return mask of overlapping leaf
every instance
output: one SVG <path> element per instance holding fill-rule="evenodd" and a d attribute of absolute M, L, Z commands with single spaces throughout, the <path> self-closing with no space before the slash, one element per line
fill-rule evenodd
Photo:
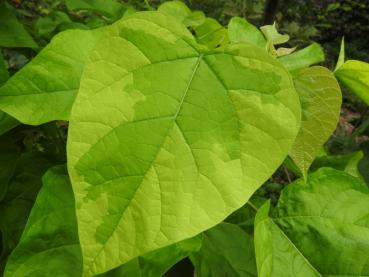
<path fill-rule="evenodd" d="M 86 276 L 104 272 L 147 252 L 193 236 L 216 224 L 245 203 L 251 195 L 274 171 L 283 160 L 291 147 L 299 128 L 300 112 L 299 102 L 289 74 L 277 61 L 258 48 L 245 45 L 234 46 L 222 51 L 210 52 L 197 44 L 189 31 L 171 18 L 157 12 L 145 12 L 128 17 L 111 28 L 111 36 L 100 41 L 93 52 L 82 77 L 81 87 L 71 114 L 68 147 L 68 166 L 76 198 L 79 230 Z"/>
<path fill-rule="evenodd" d="M 23 25 L 19 22 L 13 10 L 7 3 L 3 2 L 4 3 L 0 3 L 0 47 L 20 47 L 33 48 L 37 48 L 37 44 L 25 29 Z"/>
<path fill-rule="evenodd" d="M 207 231 L 203 235 L 202 246 L 198 253 L 192 255 L 192 261 L 194 262 L 196 271 L 196 276 L 203 277 L 211 276 L 214 277 L 221 277 L 225 276 L 232 277 L 246 277 L 257 276 L 254 249 L 253 237 L 236 225 L 228 223 L 222 223 Z"/>
<path fill-rule="evenodd" d="M 307 184 L 301 179 L 288 186 L 283 192 L 277 206 L 270 216 L 268 216 L 270 205 L 266 203 L 259 211 L 256 218 L 255 242 L 258 273 L 259 277 L 278 276 L 294 277 L 299 276 L 305 277 L 318 276 L 368 276 L 369 272 L 368 260 L 369 246 L 369 189 L 362 181 L 346 173 L 332 169 L 324 168 L 308 176 Z"/>
<path fill-rule="evenodd" d="M 369 106 L 369 64 L 361 61 L 353 60 L 348 60 L 341 66 L 335 71 L 335 75 L 340 81 L 360 98 Z"/>
<path fill-rule="evenodd" d="M 0 109 L 17 119 L 23 123 L 36 125 L 54 120 L 67 120 L 78 89 L 81 76 L 85 63 L 91 51 L 102 32 L 100 29 L 94 31 L 72 30 L 63 32 L 54 37 L 50 44 L 43 49 L 33 60 L 19 71 L 0 88 Z"/>
<path fill-rule="evenodd" d="M 322 47 L 318 44 L 314 43 L 310 45 L 289 55 L 283 56 L 284 57 L 279 57 L 279 61 L 289 70 L 292 71 L 309 67 L 310 66 L 321 62 L 324 61 L 325 57 Z"/>
<path fill-rule="evenodd" d="M 4 275 L 5 277 L 44 276 L 48 276 L 52 273 L 56 276 L 63 276 L 67 277 L 76 276 L 82 276 L 82 260 L 78 237 L 73 194 L 69 179 L 63 166 L 59 166 L 51 169 L 46 173 L 42 180 L 43 184 L 31 212 L 19 243 L 10 256 L 8 260 Z"/>
<path fill-rule="evenodd" d="M 262 33 L 253 25 L 247 21 L 243 18 L 237 17 L 233 17 L 230 21 L 228 25 L 228 33 L 229 39 L 231 43 L 236 43 L 243 42 L 250 43 L 258 47 L 262 48 L 266 48 L 266 43 L 267 43 Z"/>
<path fill-rule="evenodd" d="M 295 77 L 294 81 L 296 89 L 299 94 L 302 110 L 302 117 L 301 128 L 294 144 L 290 152 L 290 156 L 305 176 L 311 164 L 322 146 L 330 136 L 334 130 L 337 124 L 339 118 L 342 99 L 340 88 L 332 73 L 328 69 L 321 67 L 312 67 L 299 71 Z"/>

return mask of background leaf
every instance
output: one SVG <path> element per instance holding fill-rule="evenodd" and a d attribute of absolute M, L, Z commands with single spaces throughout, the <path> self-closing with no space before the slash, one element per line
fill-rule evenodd
<path fill-rule="evenodd" d="M 11 6 L 4 2 L 0 4 L 0 47 L 16 47 L 37 48 L 38 46 L 33 39 L 24 28 L 22 24 L 19 22 L 14 13 Z"/>
<path fill-rule="evenodd" d="M 203 239 L 201 248 L 199 252 L 192 255 L 191 260 L 194 262 L 196 270 L 196 276 L 203 277 L 211 276 L 214 277 L 221 277 L 225 276 L 232 277 L 244 277 L 257 276 L 253 239 L 251 235 L 246 232 L 236 225 L 228 223 L 222 223 L 203 233 Z"/>
<path fill-rule="evenodd" d="M 343 85 L 347 87 L 353 92 L 362 100 L 369 106 L 369 64 L 361 61 L 353 60 L 348 60 L 341 66 L 335 71 L 335 75 L 343 84 Z"/>
<path fill-rule="evenodd" d="M 250 43 L 256 46 L 261 48 L 265 48 L 266 46 L 266 41 L 263 35 L 259 30 L 259 29 L 247 21 L 246 19 L 238 17 L 233 17 L 230 21 L 228 25 L 228 33 L 229 39 L 231 43 L 236 43 L 243 42 Z"/>
<path fill-rule="evenodd" d="M 257 263 L 259 276 L 338 276 L 366 276 L 369 272 L 367 257 L 369 250 L 369 189 L 361 180 L 343 172 L 327 168 L 323 168 L 308 176 L 307 183 L 301 178 L 284 189 L 276 207 L 268 217 L 269 204 L 265 204 L 259 211 L 256 217 L 255 239 Z"/>
<path fill-rule="evenodd" d="M 281 57 L 277 58 L 288 70 L 292 71 L 300 69 L 306 68 L 314 64 L 320 63 L 320 62 L 324 61 L 325 57 L 322 47 L 318 44 L 314 43 L 306 47 L 291 54 Z"/>
<path fill-rule="evenodd" d="M 322 146 L 330 136 L 335 129 L 339 118 L 342 99 L 340 88 L 333 74 L 328 69 L 321 67 L 312 67 L 299 71 L 294 78 L 295 88 L 299 95 L 302 109 L 302 119 L 300 131 L 290 152 L 290 156 L 305 176 L 311 164 Z"/>
<path fill-rule="evenodd" d="M 65 166 L 58 166 L 49 170 L 42 179 L 43 185 L 38 195 L 29 217 L 25 228 L 19 243 L 10 256 L 7 263 L 4 276 L 14 277 L 35 276 L 48 276 L 51 272 L 57 276 L 81 276 L 82 270 L 82 265 L 81 254 L 78 237 L 73 194 L 69 178 L 66 172 Z"/>

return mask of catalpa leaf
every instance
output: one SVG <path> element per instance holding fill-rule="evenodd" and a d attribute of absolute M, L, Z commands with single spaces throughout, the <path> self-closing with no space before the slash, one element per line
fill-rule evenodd
<path fill-rule="evenodd" d="M 353 60 L 348 60 L 341 66 L 335 71 L 335 75 L 343 84 L 343 85 L 347 87 L 353 92 L 362 100 L 369 106 L 369 64 L 361 61 Z"/>
<path fill-rule="evenodd" d="M 208 17 L 207 17 L 202 24 L 195 27 L 194 29 L 196 37 L 197 42 L 206 46 L 210 49 L 213 49 L 219 47 L 225 47 L 228 43 L 228 35 L 227 31 L 219 22 L 212 18 Z"/>
<path fill-rule="evenodd" d="M 84 71 L 79 92 L 71 113 L 67 150 L 69 171 L 76 199 L 79 234 L 82 249 L 85 275 L 89 276 L 107 271 L 145 253 L 194 236 L 218 223 L 235 210 L 241 207 L 258 187 L 272 174 L 285 158 L 298 132 L 300 121 L 300 104 L 290 76 L 281 64 L 262 50 L 250 45 L 240 45 L 232 46 L 223 51 L 210 51 L 197 43 L 185 26 L 158 12 L 145 12 L 134 14 L 111 27 L 111 36 L 101 40 L 92 53 Z"/>
<path fill-rule="evenodd" d="M 43 185 L 38 195 L 19 243 L 9 257 L 5 270 L 4 277 L 47 276 L 52 272 L 56 276 L 82 276 L 82 258 L 79 244 L 72 188 L 64 166 L 58 166 L 49 170 L 42 179 Z"/>
<path fill-rule="evenodd" d="M 327 276 L 368 276 L 369 272 L 368 262 L 369 244 L 369 190 L 366 184 L 360 180 L 346 173 L 328 168 L 323 168 L 310 175 L 306 183 L 302 178 L 290 185 L 283 191 L 277 206 L 268 217 L 270 203 L 265 204 L 259 211 L 256 217 L 255 244 L 258 275 L 262 277 L 277 276 L 296 277 Z"/>
<path fill-rule="evenodd" d="M 294 81 L 296 89 L 299 95 L 302 109 L 302 118 L 300 131 L 290 152 L 290 155 L 305 177 L 311 164 L 322 146 L 330 136 L 334 130 L 337 124 L 339 118 L 342 99 L 340 88 L 333 74 L 327 69 L 323 67 L 312 67 L 299 71 L 296 75 Z"/>
<path fill-rule="evenodd" d="M 191 255 L 191 259 L 195 266 L 196 272 L 196 276 L 201 277 L 205 277 L 209 276 L 216 277 L 221 277 L 225 276 L 230 277 L 248 277 L 257 276 L 256 264 L 254 250 L 254 245 L 252 235 L 246 232 L 236 225 L 228 223 L 222 223 L 203 233 L 202 245 L 199 252 Z"/>
<path fill-rule="evenodd" d="M 27 124 L 37 125 L 54 120 L 68 120 L 71 108 L 77 93 L 83 68 L 89 54 L 102 32 L 101 29 L 92 31 L 72 30 L 63 32 L 54 37 L 50 44 L 45 47 L 32 61 L 21 69 L 4 84 L 0 89 L 0 109 L 4 111 L 21 122 Z"/>
<path fill-rule="evenodd" d="M 202 24 L 205 20 L 205 16 L 203 12 L 199 11 L 195 11 L 193 12 L 188 8 L 186 4 L 180 1 L 168 1 L 166 2 L 165 2 L 159 6 L 158 11 L 162 13 L 167 15 L 172 16 L 177 20 L 181 22 L 188 27 L 195 27 Z"/>
<path fill-rule="evenodd" d="M 4 241 L 3 250 L 5 253 L 9 253 L 17 244 L 27 221 L 28 216 L 41 185 L 41 178 L 47 169 L 55 163 L 54 160 L 40 152 L 30 152 L 22 154 L 16 161 L 15 169 L 10 168 L 8 172 L 13 175 L 8 177 L 8 182 L 5 196 L 3 198 L 0 202 L 0 230 Z"/>
<path fill-rule="evenodd" d="M 322 47 L 317 43 L 314 43 L 306 47 L 291 54 L 285 56 L 279 57 L 279 60 L 288 70 L 292 71 L 300 69 L 306 68 L 314 64 L 320 63 L 320 62 L 324 61 L 325 57 Z"/>
<path fill-rule="evenodd" d="M 67 7 L 69 11 L 79 11 L 84 10 L 98 12 L 114 20 L 119 19 L 124 13 L 124 11 L 128 8 L 120 2 L 113 0 L 66 0 L 65 2 Z"/>
<path fill-rule="evenodd" d="M 33 39 L 25 29 L 23 25 L 18 20 L 11 6 L 4 2 L 0 4 L 0 47 L 17 47 L 34 48 L 39 47 Z"/>
<path fill-rule="evenodd" d="M 362 178 L 361 174 L 358 167 L 359 163 L 364 157 L 364 153 L 361 151 L 357 151 L 349 154 L 339 155 L 327 155 L 321 156 L 316 158 L 311 166 L 310 170 L 315 171 L 322 167 L 330 167 L 335 169 L 340 170 L 359 178 Z"/>
<path fill-rule="evenodd" d="M 123 276 L 152 277 L 162 276 L 173 266 L 178 262 L 195 252 L 198 252 L 201 246 L 202 242 L 202 236 L 201 235 L 179 242 L 146 254 L 146 255 L 136 258 L 121 266 L 104 274 L 98 275 L 100 277 L 119 277 Z"/>
<path fill-rule="evenodd" d="M 258 28 L 253 25 L 243 18 L 237 17 L 233 17 L 230 21 L 228 25 L 228 33 L 229 39 L 231 43 L 241 43 L 239 42 L 250 43 L 261 48 L 266 48 L 266 41 L 263 35 Z"/>

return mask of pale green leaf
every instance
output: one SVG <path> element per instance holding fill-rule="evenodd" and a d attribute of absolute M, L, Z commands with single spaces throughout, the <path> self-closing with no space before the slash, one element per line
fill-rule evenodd
<path fill-rule="evenodd" d="M 305 177 L 309 168 L 322 146 L 331 135 L 336 127 L 339 118 L 342 99 L 340 88 L 333 74 L 325 67 L 315 67 L 307 68 L 299 71 L 296 75 L 294 81 L 296 90 L 300 97 L 302 116 L 301 128 L 294 144 L 290 152 L 290 155 Z"/>
<path fill-rule="evenodd" d="M 205 17 L 204 13 L 200 11 L 196 11 L 192 12 L 185 3 L 176 0 L 174 1 L 169 1 L 165 2 L 159 6 L 158 11 L 164 14 L 171 16 L 188 27 L 194 27 L 200 25 L 204 22 L 205 18 Z"/>
<path fill-rule="evenodd" d="M 73 194 L 70 182 L 64 166 L 58 166 L 49 170 L 42 179 L 43 184 L 31 212 L 19 243 L 9 257 L 5 270 L 4 277 L 45 276 L 52 274 L 59 277 L 82 276 L 82 265 L 81 254 L 78 237 Z"/>
<path fill-rule="evenodd" d="M 197 42 L 206 46 L 210 49 L 212 49 L 222 46 L 220 47 L 225 47 L 228 43 L 228 35 L 227 31 L 219 22 L 212 18 L 207 17 L 201 25 L 194 27 Z"/>
<path fill-rule="evenodd" d="M 279 57 L 290 55 L 292 53 L 296 50 L 296 47 L 291 48 L 281 47 L 277 49 L 276 50 L 276 55 Z"/>
<path fill-rule="evenodd" d="M 230 21 L 228 25 L 228 33 L 229 39 L 231 43 L 237 43 L 241 42 L 250 43 L 258 47 L 262 48 L 266 48 L 266 41 L 263 35 L 259 30 L 259 29 L 247 21 L 246 19 L 238 17 L 233 17 Z"/>
<path fill-rule="evenodd" d="M 344 64 L 345 60 L 345 49 L 344 36 L 341 41 L 341 43 L 339 55 L 335 69 L 335 71 L 338 69 Z"/>
<path fill-rule="evenodd" d="M 203 239 L 201 248 L 198 253 L 192 255 L 191 258 L 195 266 L 196 276 L 201 277 L 206 277 L 210 276 L 215 277 L 246 277 L 257 276 L 254 249 L 254 244 L 252 235 L 246 232 L 236 225 L 228 223 L 222 223 L 203 233 Z"/>
<path fill-rule="evenodd" d="M 37 125 L 54 120 L 68 120 L 71 108 L 79 88 L 79 83 L 85 63 L 90 53 L 101 33 L 101 29 L 93 31 L 73 30 L 66 31 L 58 34 L 53 39 L 30 63 L 25 66 L 9 79 L 0 89 L 0 109 L 4 111 L 21 122 L 27 124 Z"/>
<path fill-rule="evenodd" d="M 340 81 L 360 98 L 369 106 L 369 64 L 361 61 L 353 60 L 348 60 L 341 66 L 335 71 L 335 75 Z"/>
<path fill-rule="evenodd" d="M 277 45 L 282 44 L 288 42 L 289 38 L 289 35 L 285 34 L 280 34 L 277 29 L 276 26 L 275 22 L 273 25 L 267 25 L 260 27 L 260 29 L 269 43 L 270 43 L 273 45 Z"/>
<path fill-rule="evenodd" d="M 319 44 L 315 43 L 313 43 L 307 47 L 297 51 L 289 55 L 285 56 L 279 58 L 279 60 L 288 70 L 292 71 L 294 70 L 306 68 L 314 64 L 320 63 L 320 62 L 324 61 L 325 58 L 324 53 L 322 48 Z"/>
<path fill-rule="evenodd" d="M 89 276 L 107 271 L 143 254 L 193 236 L 215 225 L 244 204 L 256 189 L 266 180 L 284 160 L 298 132 L 300 121 L 300 105 L 289 74 L 279 62 L 265 52 L 251 45 L 242 44 L 231 46 L 223 51 L 212 52 L 197 43 L 189 31 L 173 19 L 158 12 L 143 12 L 127 17 L 111 28 L 111 36 L 101 40 L 94 50 L 84 71 L 79 92 L 70 117 L 68 145 L 68 167 L 75 193 L 80 237 L 83 255 L 85 276 Z"/>
<path fill-rule="evenodd" d="M 369 189 L 361 180 L 343 172 L 327 168 L 323 168 L 309 176 L 306 183 L 302 178 L 284 189 L 277 206 L 268 217 L 269 205 L 264 205 L 259 211 L 256 218 L 255 244 L 258 273 L 260 277 L 279 276 L 289 277 L 334 276 L 369 276 L 369 270 L 368 254 L 369 250 Z"/>
<path fill-rule="evenodd" d="M 34 48 L 38 47 L 36 43 L 24 28 L 24 27 L 18 20 L 11 6 L 4 2 L 0 4 L 0 47 L 17 47 Z"/>

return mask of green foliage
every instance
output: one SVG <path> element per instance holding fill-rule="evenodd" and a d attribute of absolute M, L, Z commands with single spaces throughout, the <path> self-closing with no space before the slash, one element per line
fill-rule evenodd
<path fill-rule="evenodd" d="M 81 77 L 85 62 L 94 46 L 101 33 L 100 30 L 91 31 L 75 30 L 71 30 L 60 33 L 53 38 L 52 42 L 39 53 L 32 61 L 10 78 L 8 82 L 0 88 L 0 107 L 3 111 L 16 118 L 23 123 L 37 125 L 53 120 L 65 120 L 69 119 L 70 111 L 78 90 Z"/>
<path fill-rule="evenodd" d="M 301 128 L 293 146 L 290 152 L 290 156 L 301 171 L 305 177 L 311 164 L 314 160 L 319 151 L 322 146 L 328 139 L 334 130 L 337 124 L 339 118 L 342 99 L 340 88 L 333 74 L 327 69 L 323 67 L 311 67 L 301 70 L 295 74 L 294 81 L 296 91 L 299 93 L 302 110 L 302 117 Z"/>
<path fill-rule="evenodd" d="M 369 269 L 366 254 L 369 250 L 368 222 L 369 198 L 369 188 L 358 179 L 340 171 L 324 168 L 309 176 L 307 183 L 300 179 L 287 187 L 283 192 L 276 208 L 269 215 L 270 203 L 265 204 L 258 212 L 255 222 L 255 249 L 259 276 L 329 276 L 333 275 L 354 276 L 363 276 L 368 275 Z"/>
<path fill-rule="evenodd" d="M 369 106 L 369 64 L 361 61 L 353 60 L 348 60 L 341 66 L 335 71 L 335 75 L 340 81 L 360 98 Z"/>
<path fill-rule="evenodd" d="M 11 7 L 6 3 L 0 3 L 0 47 L 26 47 L 35 48 L 38 46 L 35 42 L 25 29 L 23 25 L 19 22 L 14 13 Z"/>
<path fill-rule="evenodd" d="M 40 5 L 27 0 L 16 11 L 6 2 L 2 1 L 0 12 L 0 96 L 0 276 L 96 276 L 105 277 L 138 276 L 144 277 L 171 276 L 365 276 L 369 274 L 368 221 L 369 185 L 369 123 L 365 111 L 345 117 L 346 109 L 340 110 L 342 102 L 341 90 L 335 77 L 365 101 L 369 85 L 367 64 L 356 60 L 345 61 L 344 41 L 334 74 L 329 69 L 314 65 L 324 61 L 324 51 L 319 44 L 300 39 L 312 36 L 313 31 L 292 23 L 282 25 L 282 35 L 276 28 L 276 24 L 258 28 L 250 23 L 261 19 L 263 1 L 235 1 L 231 4 L 213 0 L 189 3 L 194 7 L 222 7 L 228 15 L 214 8 L 212 18 L 197 9 L 193 11 L 182 1 L 148 1 L 135 7 L 151 11 L 139 12 L 122 1 L 51 1 Z M 332 145 L 338 138 L 343 123 L 354 124 L 350 136 L 343 135 L 353 146 L 338 156 Z M 227 27 L 223 24 L 237 9 L 246 13 L 230 19 Z M 332 5 L 331 10 L 341 9 L 340 5 Z M 34 5 L 32 13 L 24 8 Z M 338 121 L 340 127 L 333 133 Z"/>
<path fill-rule="evenodd" d="M 231 47 L 223 53 L 213 52 L 197 44 L 190 32 L 170 18 L 157 13 L 147 12 L 128 17 L 113 26 L 111 37 L 99 41 L 84 71 L 79 92 L 71 114 L 68 143 L 69 171 L 76 196 L 79 231 L 86 234 L 80 238 L 84 259 L 86 276 L 101 273 L 144 253 L 195 235 L 217 223 L 243 204 L 251 195 L 253 191 L 267 179 L 284 159 L 294 140 L 299 127 L 300 109 L 297 97 L 287 73 L 275 59 L 253 46 L 241 45 Z M 176 214 L 175 226 L 181 226 L 182 232 L 172 231 L 174 227 L 170 216 Z M 114 259 L 106 254 L 112 251 L 120 254 Z M 150 210 L 150 219 L 145 219 L 140 216 Z M 138 239 L 136 233 L 136 229 L 143 230 Z M 116 237 L 120 238 L 119 246 L 115 242 Z M 184 207 L 190 207 L 187 212 L 183 212 Z M 261 62 L 264 66 L 264 70 L 258 66 Z M 272 122 L 273 129 L 266 127 Z"/>

